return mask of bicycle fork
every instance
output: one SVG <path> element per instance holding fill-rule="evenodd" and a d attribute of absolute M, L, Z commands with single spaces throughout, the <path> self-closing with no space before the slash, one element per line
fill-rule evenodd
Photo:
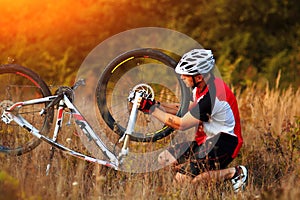
<path fill-rule="evenodd" d="M 120 161 L 120 163 L 122 163 L 122 159 L 126 156 L 128 155 L 129 151 L 128 146 L 130 141 L 130 137 L 132 134 L 133 133 L 137 117 L 138 111 L 138 100 L 142 95 L 142 93 L 141 92 L 137 92 L 135 96 L 132 109 L 130 115 L 128 123 L 127 128 L 123 136 L 120 138 L 119 143 L 124 142 L 120 153 L 119 154 L 118 158 Z"/>

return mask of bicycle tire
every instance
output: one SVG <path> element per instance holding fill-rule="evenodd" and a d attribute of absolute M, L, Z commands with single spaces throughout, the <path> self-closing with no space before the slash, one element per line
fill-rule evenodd
<path fill-rule="evenodd" d="M 14 103 L 27 100 L 49 96 L 52 95 L 48 87 L 42 79 L 36 73 L 29 69 L 16 64 L 0 65 L 0 88 L 2 92 L 0 94 L 0 106 L 2 113 L 4 109 L 10 106 Z M 24 129 L 13 122 L 6 124 L 1 120 L 0 123 L 0 152 L 12 155 L 21 155 L 32 150 L 38 146 L 42 140 L 34 136 Z M 45 104 L 38 104 L 22 107 L 19 111 L 25 119 L 35 127 L 38 128 L 43 135 L 48 135 L 51 123 L 53 119 L 53 107 L 47 113 L 42 116 L 39 115 L 39 111 L 47 105 Z"/>
<path fill-rule="evenodd" d="M 171 70 L 174 74 L 174 81 L 180 86 L 180 95 L 179 99 L 180 107 L 177 113 L 177 117 L 183 115 L 188 109 L 190 99 L 189 97 L 190 91 L 179 77 L 175 75 L 174 70 L 178 62 L 175 60 L 164 51 L 148 48 L 144 48 L 142 49 L 137 49 L 123 53 L 109 63 L 104 70 L 97 84 L 96 93 L 96 98 L 98 107 L 101 117 L 109 128 L 120 136 L 122 136 L 126 130 L 126 123 L 120 124 L 116 118 L 120 118 L 119 114 L 113 114 L 112 109 L 112 105 L 108 105 L 108 101 L 113 101 L 113 96 L 112 92 L 118 85 L 125 85 L 118 83 L 128 73 L 134 70 L 142 70 L 140 68 L 144 65 L 151 65 L 151 70 L 151 74 L 157 68 L 160 72 L 152 76 L 154 77 L 161 73 L 161 69 Z M 174 131 L 173 128 L 163 125 L 162 126 L 154 130 L 142 132 L 137 131 L 131 134 L 131 141 L 144 142 L 154 142 L 167 136 Z M 165 86 L 157 84 L 159 85 L 153 85 L 156 86 L 162 91 L 163 89 L 168 90 L 167 88 L 162 88 Z M 126 100 L 128 94 L 122 95 L 122 100 Z M 156 64 L 160 66 L 152 66 Z M 172 93 L 172 91 L 168 91 L 166 92 Z M 138 72 L 136 75 L 139 76 Z"/>

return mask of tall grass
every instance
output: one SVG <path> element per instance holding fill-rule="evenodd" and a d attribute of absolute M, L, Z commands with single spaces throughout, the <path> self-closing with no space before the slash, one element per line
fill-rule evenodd
<path fill-rule="evenodd" d="M 239 164 L 247 165 L 249 169 L 249 180 L 247 188 L 243 193 L 234 194 L 228 182 L 217 184 L 213 182 L 206 185 L 194 185 L 186 184 L 179 187 L 174 185 L 172 179 L 172 172 L 169 168 L 149 173 L 139 174 L 133 174 L 116 171 L 108 168 L 83 161 L 65 155 L 57 151 L 53 160 L 50 174 L 46 177 L 45 170 L 48 162 L 49 148 L 48 144 L 42 144 L 32 152 L 19 157 L 10 157 L 1 155 L 0 174 L 0 199 L 55 199 L 300 199 L 300 153 L 300 89 L 294 90 L 290 88 L 283 91 L 273 89 L 257 90 L 254 86 L 246 89 L 242 92 L 236 92 L 238 100 L 242 122 L 244 145 L 238 158 L 234 160 L 231 166 Z M 66 140 L 69 136 L 75 139 L 68 145 L 81 151 L 86 151 L 81 147 L 80 140 L 71 136 L 76 130 L 70 127 L 64 131 L 65 135 L 61 140 Z"/>

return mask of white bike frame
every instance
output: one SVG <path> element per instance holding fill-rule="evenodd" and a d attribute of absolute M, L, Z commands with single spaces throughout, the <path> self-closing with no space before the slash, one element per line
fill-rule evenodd
<path fill-rule="evenodd" d="M 14 104 L 4 111 L 2 115 L 2 119 L 7 125 L 13 121 L 28 131 L 33 135 L 38 138 L 57 148 L 70 155 L 87 161 L 92 162 L 110 167 L 118 170 L 123 161 L 124 157 L 128 154 L 128 144 L 135 125 L 137 115 L 138 99 L 141 95 L 136 95 L 133 105 L 128 123 L 127 129 L 125 133 L 122 138 L 126 140 L 125 141 L 121 139 L 120 142 L 124 142 L 123 147 L 121 151 L 118 156 L 117 156 L 109 150 L 99 136 L 94 132 L 92 128 L 68 97 L 65 93 L 62 98 L 58 104 L 58 113 L 56 118 L 55 127 L 52 139 L 41 134 L 39 130 L 32 125 L 17 112 L 20 108 L 28 105 L 45 103 L 53 101 L 59 96 L 57 95 L 20 102 Z M 62 121 L 63 115 L 66 107 L 70 110 L 71 114 L 75 120 L 75 122 L 89 139 L 94 141 L 96 145 L 100 148 L 103 153 L 108 159 L 109 161 L 102 160 L 89 156 L 83 154 L 66 147 L 63 145 L 57 142 L 57 137 L 62 125 Z M 47 175 L 51 164 L 49 163 L 46 170 Z M 41 116 L 45 111 L 44 109 L 40 112 Z"/>

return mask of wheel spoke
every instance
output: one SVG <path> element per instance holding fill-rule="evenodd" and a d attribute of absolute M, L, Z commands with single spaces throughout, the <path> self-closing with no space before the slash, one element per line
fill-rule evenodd
<path fill-rule="evenodd" d="M 151 49 L 141 49 L 128 52 L 118 57 L 110 63 L 104 71 L 98 83 L 96 93 L 98 106 L 102 119 L 112 130 L 115 123 L 124 130 L 127 125 L 130 112 L 130 107 L 127 100 L 130 90 L 137 86 L 141 86 L 141 88 L 147 92 L 150 92 L 148 87 L 145 87 L 139 84 L 148 84 L 154 91 L 155 99 L 161 102 L 178 103 L 182 104 L 179 113 L 187 109 L 187 105 L 181 103 L 185 101 L 183 93 L 186 93 L 187 91 L 180 79 L 175 75 L 174 70 L 176 63 L 172 58 L 159 51 Z M 132 140 L 141 141 L 154 141 L 171 133 L 172 129 L 163 129 L 164 125 L 155 118 L 140 112 L 139 111 L 134 132 L 132 135 Z M 118 132 L 118 134 L 123 134 L 123 132 Z"/>
<path fill-rule="evenodd" d="M 0 67 L 0 90 L 5 92 L 0 93 L 0 109 L 1 115 L 4 110 L 11 106 L 15 103 L 51 95 L 49 89 L 37 74 L 28 69 L 18 65 L 10 64 L 12 65 L 4 65 Z M 0 152 L 18 155 L 29 151 L 36 147 L 40 142 L 40 140 L 32 135 L 25 129 L 16 125 L 16 123 L 12 122 L 8 124 L 0 121 L 0 147 L 1 145 Z M 25 106 L 18 110 L 18 114 L 22 115 L 28 122 L 41 131 L 41 133 L 47 133 L 49 128 L 49 124 L 53 117 L 53 112 L 49 112 L 47 115 L 41 116 L 38 113 L 46 104 L 35 104 L 31 105 Z"/>

